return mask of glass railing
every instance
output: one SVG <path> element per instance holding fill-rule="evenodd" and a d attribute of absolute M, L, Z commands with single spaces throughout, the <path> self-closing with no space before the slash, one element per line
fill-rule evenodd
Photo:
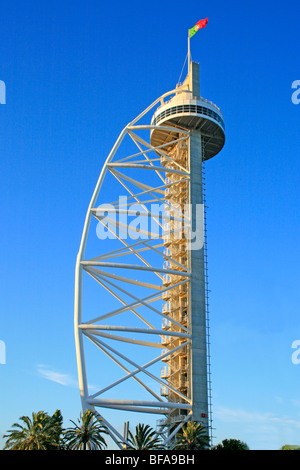
<path fill-rule="evenodd" d="M 213 119 L 220 124 L 224 131 L 225 129 L 225 125 L 222 113 L 221 112 L 218 107 L 203 99 L 204 106 L 199 105 L 199 100 L 197 104 L 187 103 L 182 104 L 178 103 L 171 107 L 168 107 L 160 112 L 156 111 L 152 118 L 151 125 L 156 125 L 165 118 L 174 115 L 182 114 L 186 113 L 199 115 L 203 115 Z M 207 103 L 214 106 L 214 110 L 206 106 Z"/>
<path fill-rule="evenodd" d="M 220 109 L 216 104 L 209 100 L 205 98 L 201 97 L 193 97 L 193 100 L 199 101 L 209 105 L 217 109 L 220 114 L 222 115 L 222 113 Z M 174 98 L 174 97 L 160 104 L 156 109 L 155 114 L 159 111 L 159 109 L 168 104 L 171 103 Z M 190 101 L 189 99 L 188 101 Z"/>

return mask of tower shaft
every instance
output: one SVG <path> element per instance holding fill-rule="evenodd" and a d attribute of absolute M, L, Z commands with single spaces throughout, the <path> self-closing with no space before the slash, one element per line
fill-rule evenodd
<path fill-rule="evenodd" d="M 190 198 L 192 221 L 192 228 L 198 238 L 195 242 L 196 247 L 190 251 L 191 274 L 190 289 L 190 308 L 192 337 L 191 360 L 191 383 L 193 414 L 193 420 L 200 422 L 205 426 L 208 426 L 208 397 L 207 376 L 206 315 L 205 280 L 204 255 L 203 195 L 202 176 L 202 167 L 201 134 L 199 131 L 192 130 L 190 136 Z"/>
<path fill-rule="evenodd" d="M 167 187 L 166 194 L 170 210 L 175 207 L 183 213 L 189 213 L 191 227 L 189 237 L 185 231 L 180 232 L 180 238 L 176 228 L 176 224 L 171 222 L 167 227 L 167 235 L 165 244 L 169 258 L 189 269 L 191 275 L 189 283 L 175 287 L 180 279 L 177 275 L 166 281 L 170 289 L 164 311 L 174 320 L 189 328 L 191 332 L 191 344 L 185 346 L 166 360 L 168 368 L 163 368 L 162 377 L 168 379 L 168 384 L 190 399 L 192 406 L 192 418 L 208 428 L 208 397 L 207 374 L 206 319 L 204 244 L 202 166 L 202 142 L 201 129 L 190 129 L 188 145 L 179 141 L 168 150 L 169 159 L 161 158 L 161 165 L 174 170 L 178 164 L 185 168 L 189 174 L 189 184 L 183 184 L 176 175 L 167 173 L 167 181 L 172 184 L 171 192 Z M 192 62 L 189 68 L 190 71 L 185 81 L 189 89 L 188 99 L 200 100 L 199 73 L 199 65 Z M 184 410 L 174 410 L 167 419 L 170 426 L 175 422 L 181 420 L 184 414 Z M 181 344 L 179 340 L 167 340 L 163 337 L 163 346 L 167 346 L 171 350 Z M 167 390 L 165 394 L 171 402 L 182 402 L 181 397 Z M 169 262 L 166 267 L 171 267 Z"/>

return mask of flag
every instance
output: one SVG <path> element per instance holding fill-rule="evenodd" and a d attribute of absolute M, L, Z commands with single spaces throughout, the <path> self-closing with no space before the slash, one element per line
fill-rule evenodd
<path fill-rule="evenodd" d="M 189 30 L 189 37 L 191 37 L 200 29 L 205 27 L 208 21 L 208 18 L 204 19 L 203 19 L 196 23 L 196 25 L 190 29 Z"/>

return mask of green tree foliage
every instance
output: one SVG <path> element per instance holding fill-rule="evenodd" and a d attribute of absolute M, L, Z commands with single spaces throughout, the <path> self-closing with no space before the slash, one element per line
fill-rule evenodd
<path fill-rule="evenodd" d="M 300 450 L 300 446 L 296 445 L 287 445 L 287 444 L 283 446 L 279 449 L 282 450 Z"/>
<path fill-rule="evenodd" d="M 56 410 L 52 417 L 43 411 L 40 411 L 36 413 L 33 412 L 31 418 L 27 416 L 22 416 L 20 419 L 22 423 L 13 423 L 12 428 L 2 437 L 7 438 L 3 449 L 16 450 L 54 450 L 60 448 L 60 436 L 62 432 L 62 423 L 63 419 L 60 410 Z"/>
<path fill-rule="evenodd" d="M 162 442 L 161 437 L 157 434 L 155 430 L 148 425 L 143 424 L 139 423 L 135 429 L 135 435 L 133 435 L 129 429 L 128 434 L 128 441 L 130 445 L 126 445 L 128 450 L 147 450 L 162 449 Z"/>
<path fill-rule="evenodd" d="M 88 410 L 80 414 L 80 418 L 78 420 L 78 424 L 71 420 L 74 426 L 66 429 L 63 434 L 63 439 L 66 450 L 100 450 L 106 448 L 107 444 L 102 434 L 108 434 L 107 429 L 102 424 L 101 418 L 98 418 L 94 411 Z"/>
<path fill-rule="evenodd" d="M 203 450 L 209 448 L 209 437 L 206 430 L 200 423 L 194 422 L 187 422 L 175 436 L 175 450 Z"/>
<path fill-rule="evenodd" d="M 249 450 L 249 449 L 248 445 L 244 442 L 240 440 L 234 439 L 224 439 L 223 441 L 212 448 L 212 450 Z"/>

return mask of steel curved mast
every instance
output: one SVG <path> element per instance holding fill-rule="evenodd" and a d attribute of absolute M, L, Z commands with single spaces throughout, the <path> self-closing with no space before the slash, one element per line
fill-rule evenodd
<path fill-rule="evenodd" d="M 83 409 L 96 409 L 106 425 L 112 438 L 120 448 L 127 442 L 105 414 L 113 410 L 137 412 L 161 415 L 161 428 L 173 429 L 166 439 L 166 444 L 188 419 L 196 420 L 209 428 L 209 410 L 207 356 L 207 308 L 205 284 L 204 221 L 203 205 L 202 162 L 217 154 L 224 145 L 225 135 L 223 116 L 218 107 L 200 96 L 198 63 L 191 62 L 188 75 L 183 84 L 161 96 L 122 130 L 103 166 L 87 211 L 76 266 L 74 326 L 80 393 Z M 94 304 L 85 290 L 85 278 L 90 279 L 99 290 Z M 91 387 L 96 369 L 103 370 L 100 385 Z M 104 369 L 104 356 L 111 362 L 111 369 Z M 143 123 L 151 112 L 151 124 Z M 86 358 L 87 343 L 92 346 Z M 104 292 L 112 301 L 104 301 Z M 89 299 L 85 310 L 84 297 Z M 90 372 L 88 361 L 92 358 Z"/>

